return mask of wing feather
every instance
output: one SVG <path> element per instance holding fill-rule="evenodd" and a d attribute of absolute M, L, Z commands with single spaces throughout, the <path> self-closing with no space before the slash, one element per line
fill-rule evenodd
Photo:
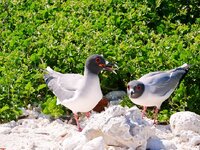
<path fill-rule="evenodd" d="M 150 92 L 153 94 L 161 96 L 165 96 L 168 93 L 172 91 L 176 88 L 179 83 L 181 79 L 187 72 L 184 68 L 178 68 L 171 70 L 167 71 L 163 71 L 153 72 L 146 75 L 140 78 L 139 81 L 142 81 L 145 85 L 149 85 L 150 89 Z"/>
<path fill-rule="evenodd" d="M 61 102 L 64 100 L 69 99 L 73 97 L 80 86 L 81 82 L 83 78 L 83 75 L 77 74 L 63 74 L 52 70 L 45 74 L 44 77 L 46 82 L 50 90 L 53 91 L 53 92 Z"/>

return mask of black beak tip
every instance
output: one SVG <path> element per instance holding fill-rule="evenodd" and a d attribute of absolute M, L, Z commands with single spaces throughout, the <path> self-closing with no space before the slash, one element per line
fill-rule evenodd
<path fill-rule="evenodd" d="M 135 94 L 133 93 L 135 92 L 131 91 L 131 95 Z"/>

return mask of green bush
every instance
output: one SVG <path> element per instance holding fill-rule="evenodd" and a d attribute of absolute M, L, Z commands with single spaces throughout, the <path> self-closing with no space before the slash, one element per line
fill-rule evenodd
<path fill-rule="evenodd" d="M 95 53 L 102 54 L 109 60 L 117 63 L 119 67 L 118 74 L 105 73 L 100 75 L 103 92 L 106 93 L 112 90 L 126 89 L 126 84 L 131 80 L 136 79 L 151 71 L 171 69 L 186 63 L 192 64 L 191 69 L 180 87 L 162 107 L 161 118 L 176 111 L 189 110 L 200 114 L 199 108 L 200 86 L 199 88 L 200 74 L 199 64 L 200 60 L 199 52 L 200 46 L 200 19 L 198 6 L 200 2 L 195 0 L 186 1 L 164 0 L 109 0 L 103 1 L 99 0 L 89 1 L 85 0 L 81 1 L 74 0 L 64 1 L 33 1 L 29 0 L 11 1 L 2 0 L 0 4 L 0 88 L 1 92 L 0 97 L 0 122 L 5 122 L 16 118 L 21 114 L 20 107 L 25 107 L 29 104 L 34 104 L 41 105 L 45 113 L 49 113 L 57 117 L 65 112 L 61 106 L 55 106 L 56 99 L 46 86 L 43 80 L 43 71 L 46 66 L 50 66 L 57 71 L 66 72 L 83 73 L 85 59 L 90 55 Z"/>

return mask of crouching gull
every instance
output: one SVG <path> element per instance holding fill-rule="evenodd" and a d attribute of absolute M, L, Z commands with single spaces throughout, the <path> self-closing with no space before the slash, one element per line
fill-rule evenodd
<path fill-rule="evenodd" d="M 157 114 L 159 110 L 161 105 L 165 100 L 169 98 L 181 81 L 187 73 L 189 69 L 190 65 L 186 64 L 174 69 L 166 71 L 162 71 L 152 72 L 145 75 L 140 78 L 141 79 L 130 81 L 127 86 L 127 93 L 129 97 L 132 102 L 138 105 L 142 105 L 143 107 L 142 115 L 144 118 L 146 111 L 147 107 L 151 106 L 155 106 L 154 115 L 154 124 L 158 123 L 157 122 Z"/>
<path fill-rule="evenodd" d="M 102 70 L 113 71 L 114 73 L 113 64 L 108 63 L 101 55 L 94 54 L 88 58 L 87 58 L 84 71 L 84 75 L 78 74 L 74 74 L 70 73 L 68 74 L 64 74 L 57 72 L 53 70 L 49 67 L 46 68 L 47 72 L 44 76 L 45 81 L 49 88 L 57 97 L 57 104 L 61 104 L 68 108 L 69 109 L 74 113 L 74 117 L 76 121 L 78 128 L 79 132 L 80 131 L 82 130 L 79 123 L 78 118 L 78 112 L 82 112 L 86 113 L 86 116 L 89 117 L 90 115 L 89 111 L 93 109 L 102 98 L 102 92 L 100 87 L 100 83 L 98 75 Z"/>

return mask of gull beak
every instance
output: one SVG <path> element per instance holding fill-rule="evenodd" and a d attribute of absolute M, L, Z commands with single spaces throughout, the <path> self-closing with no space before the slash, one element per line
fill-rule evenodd
<path fill-rule="evenodd" d="M 131 95 L 132 95 L 136 92 L 133 90 L 134 89 L 130 90 Z"/>
<path fill-rule="evenodd" d="M 106 65 L 105 63 L 103 69 L 107 71 L 113 72 L 113 73 L 117 74 L 115 70 L 118 70 L 120 68 L 115 64 L 111 63 L 107 61 L 106 60 Z"/>

